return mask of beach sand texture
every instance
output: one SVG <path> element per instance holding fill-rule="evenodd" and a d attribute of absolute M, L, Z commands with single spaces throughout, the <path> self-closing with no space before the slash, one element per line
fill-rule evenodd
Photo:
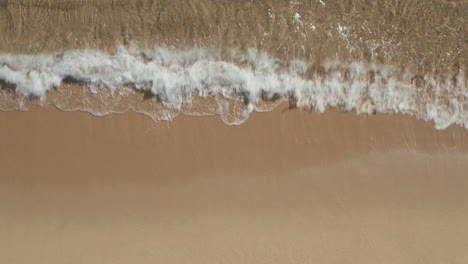
<path fill-rule="evenodd" d="M 0 263 L 362 263 L 468 263 L 468 155 L 467 28 L 468 1 L 398 1 L 228 1 L 194 0 L 190 1 L 50 0 L 0 0 L 0 110 L 0 162 Z"/>

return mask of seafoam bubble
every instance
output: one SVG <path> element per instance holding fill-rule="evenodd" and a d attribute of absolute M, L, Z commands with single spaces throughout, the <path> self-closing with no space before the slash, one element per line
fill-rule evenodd
<path fill-rule="evenodd" d="M 111 93 L 132 87 L 134 90 L 152 94 L 160 100 L 165 107 L 177 111 L 195 94 L 202 97 L 219 96 L 226 98 L 242 97 L 245 107 L 228 107 L 225 101 L 219 103 L 217 115 L 223 115 L 222 111 L 242 111 L 237 115 L 223 113 L 234 118 L 221 118 L 228 124 L 241 124 L 260 101 L 275 98 L 279 100 L 288 100 L 300 107 L 306 107 L 322 112 L 328 107 L 339 107 L 345 111 L 356 110 L 357 113 L 371 113 L 378 112 L 411 114 L 429 121 L 434 121 L 436 128 L 442 129 L 452 124 L 468 125 L 466 77 L 462 68 L 456 76 L 421 75 L 393 65 L 381 65 L 356 61 L 347 64 L 337 60 L 324 62 L 319 65 L 313 65 L 301 60 L 282 61 L 262 51 L 251 49 L 244 51 L 233 49 L 226 52 L 215 48 L 197 48 L 186 50 L 180 50 L 168 48 L 142 49 L 121 47 L 115 54 L 89 50 L 79 51 L 67 51 L 55 54 L 28 55 L 0 54 L 0 80 L 13 86 L 18 97 L 38 96 L 43 97 L 53 88 L 67 89 L 61 85 L 65 80 L 87 84 L 96 94 L 102 89 L 108 89 Z M 113 111 L 101 110 L 104 114 Z M 93 110 L 96 115 L 100 113 Z"/>

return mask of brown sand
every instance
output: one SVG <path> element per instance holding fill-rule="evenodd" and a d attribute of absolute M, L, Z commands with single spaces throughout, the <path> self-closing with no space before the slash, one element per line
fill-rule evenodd
<path fill-rule="evenodd" d="M 457 125 L 439 132 L 429 123 L 406 116 L 394 115 L 357 116 L 330 110 L 324 114 L 289 109 L 285 104 L 271 112 L 253 114 L 242 126 L 228 127 L 215 117 L 178 117 L 172 122 L 154 122 L 141 114 L 129 113 L 98 118 L 81 112 L 66 113 L 55 109 L 34 107 L 28 112 L 0 112 L 0 263 L 70 264 L 81 263 L 266 263 L 425 263 L 468 263 L 468 132 Z M 138 0 L 0 0 L 0 53 L 37 54 L 73 49 L 93 49 L 114 51 L 118 45 L 146 47 L 157 45 L 178 47 L 257 48 L 285 61 L 299 57 L 320 71 L 321 62 L 331 59 L 389 64 L 414 70 L 418 82 L 425 73 L 446 74 L 453 79 L 467 70 L 466 19 L 468 2 L 463 0 L 398 0 L 378 1 L 358 0 L 322 1 Z M 70 91 L 57 89 L 57 93 L 71 93 L 71 105 L 84 103 Z M 3 92 L 2 102 L 11 110 L 10 103 Z M 95 105 L 109 110 L 102 100 Z"/>
<path fill-rule="evenodd" d="M 272 112 L 254 114 L 243 126 L 228 127 L 215 117 L 178 117 L 172 122 L 155 123 L 142 115 L 131 113 L 96 118 L 86 113 L 67 113 L 53 109 L 34 109 L 28 112 L 0 112 L 0 167 L 0 263 L 314 263 L 468 263 L 468 230 L 465 225 L 468 221 L 468 134 L 464 129 L 454 126 L 442 131 L 434 130 L 431 124 L 409 117 L 391 115 L 359 116 L 333 111 L 319 114 L 296 110 L 288 111 L 285 104 Z"/>

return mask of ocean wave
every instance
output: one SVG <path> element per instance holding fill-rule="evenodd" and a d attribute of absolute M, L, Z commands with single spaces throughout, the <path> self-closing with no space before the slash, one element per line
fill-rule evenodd
<path fill-rule="evenodd" d="M 179 111 L 195 96 L 199 97 L 240 98 L 243 106 L 231 111 L 241 111 L 240 117 L 231 122 L 227 119 L 222 120 L 229 124 L 241 124 L 251 112 L 262 110 L 257 106 L 262 102 L 272 100 L 287 100 L 295 106 L 323 112 L 329 107 L 339 107 L 345 111 L 355 110 L 358 114 L 385 113 L 397 113 L 410 114 L 428 121 L 434 121 L 436 129 L 443 129 L 454 123 L 468 128 L 468 91 L 466 87 L 465 68 L 443 74 L 422 74 L 399 66 L 360 62 L 327 61 L 322 63 L 297 60 L 283 61 L 264 52 L 253 49 L 242 50 L 238 49 L 195 48 L 188 50 L 158 47 L 153 49 L 125 48 L 121 46 L 116 53 L 111 54 L 100 51 L 78 50 L 36 55 L 0 54 L 0 78 L 4 97 L 6 88 L 14 91 L 15 97 L 21 99 L 35 97 L 46 100 L 49 91 L 64 89 L 63 84 L 69 82 L 83 84 L 89 89 L 91 95 L 103 92 L 120 95 L 130 87 L 133 92 L 141 92 L 155 96 L 168 111 Z M 95 105 L 94 114 L 101 115 L 115 111 Z M 5 99 L 0 101 L 0 109 L 9 110 Z"/>

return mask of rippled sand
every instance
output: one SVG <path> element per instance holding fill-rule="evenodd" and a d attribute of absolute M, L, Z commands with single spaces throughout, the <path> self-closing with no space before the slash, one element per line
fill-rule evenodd
<path fill-rule="evenodd" d="M 1 7 L 3 21 L 0 25 L 5 33 L 0 38 L 0 50 L 18 53 L 35 53 L 84 48 L 114 50 L 118 44 L 130 45 L 133 41 L 143 46 L 165 45 L 182 48 L 201 47 L 255 47 L 281 58 L 303 58 L 317 60 L 332 58 L 383 62 L 409 66 L 428 71 L 451 69 L 459 67 L 467 68 L 467 26 L 468 2 L 460 0 L 398 1 L 280 1 L 243 1 L 211 0 L 172 1 L 74 0 L 33 1 L 29 0 L 4 0 Z"/>

